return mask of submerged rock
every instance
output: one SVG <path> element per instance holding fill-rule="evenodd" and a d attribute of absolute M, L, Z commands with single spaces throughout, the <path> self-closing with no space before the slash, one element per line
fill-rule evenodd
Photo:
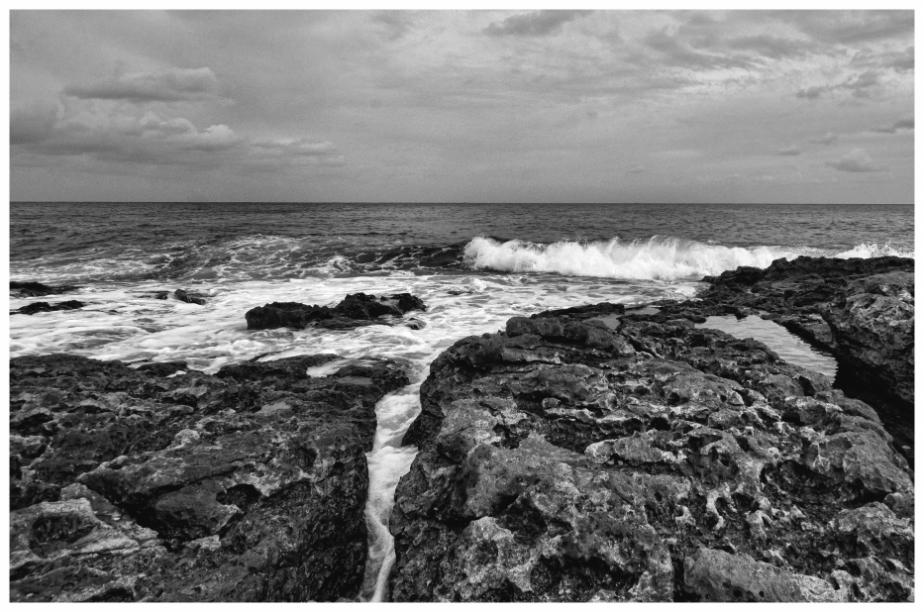
<path fill-rule="evenodd" d="M 327 378 L 308 378 L 306 369 L 331 358 L 302 357 L 225 367 L 215 377 L 186 369 L 182 363 L 134 370 L 118 362 L 101 362 L 74 356 L 53 355 L 11 359 L 11 491 L 11 600 L 16 601 L 278 601 L 333 600 L 357 596 L 368 547 L 364 515 L 368 484 L 365 453 L 371 450 L 375 429 L 374 404 L 385 394 L 408 383 L 405 374 L 389 361 L 369 361 L 343 368 Z"/>
<path fill-rule="evenodd" d="M 269 329 L 283 327 L 302 329 L 310 325 L 335 329 L 350 329 L 365 325 L 389 323 L 389 317 L 402 317 L 405 313 L 415 310 L 425 311 L 426 307 L 420 299 L 408 293 L 404 293 L 378 297 L 361 293 L 348 295 L 334 307 L 309 305 L 293 302 L 276 302 L 252 309 L 245 314 L 248 329 Z"/>
<path fill-rule="evenodd" d="M 70 300 L 52 304 L 46 302 L 37 302 L 29 304 L 11 312 L 11 314 L 20 314 L 31 315 L 43 312 L 50 312 L 64 310 L 73 310 L 83 308 L 87 304 L 76 300 Z"/>
<path fill-rule="evenodd" d="M 422 411 L 404 440 L 420 447 L 409 473 L 400 480 L 390 526 L 398 558 L 391 582 L 393 600 L 504 601 L 826 601 L 907 600 L 913 598 L 913 485 L 910 470 L 873 410 L 861 401 L 847 397 L 823 375 L 785 363 L 764 345 L 693 325 L 716 311 L 713 303 L 691 303 L 623 313 L 622 306 L 598 305 L 509 320 L 504 333 L 462 339 L 438 357 L 421 389 Z"/>
<path fill-rule="evenodd" d="M 16 297 L 36 297 L 69 292 L 76 290 L 79 287 L 67 285 L 52 286 L 37 282 L 31 281 L 10 281 L 10 295 Z"/>

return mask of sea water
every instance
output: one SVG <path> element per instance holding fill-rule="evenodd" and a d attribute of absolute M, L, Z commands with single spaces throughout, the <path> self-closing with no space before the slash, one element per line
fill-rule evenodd
<path fill-rule="evenodd" d="M 135 363 L 183 360 L 192 368 L 214 373 L 224 365 L 252 359 L 268 360 L 303 354 L 336 353 L 337 361 L 307 370 L 306 375 L 323 376 L 354 360 L 388 358 L 404 363 L 412 384 L 384 397 L 375 408 L 378 424 L 372 452 L 368 455 L 370 486 L 366 515 L 371 540 L 362 599 L 387 599 L 387 577 L 394 561 L 393 541 L 387 527 L 396 485 L 413 460 L 417 449 L 400 445 L 405 432 L 420 410 L 418 391 L 434 358 L 459 338 L 500 330 L 509 317 L 603 301 L 630 304 L 696 295 L 701 278 L 743 265 L 765 267 L 775 259 L 811 255 L 854 257 L 913 254 L 913 206 L 797 205 L 508 204 L 12 203 L 10 213 L 11 279 L 80 286 L 67 295 L 9 299 L 14 309 L 35 301 L 80 300 L 88 304 L 80 310 L 10 316 L 10 356 L 62 352 Z M 330 305 L 355 292 L 378 294 L 410 292 L 427 303 L 427 312 L 414 314 L 426 327 L 373 325 L 351 330 L 246 330 L 245 311 L 276 300 Z M 205 294 L 204 306 L 154 298 L 156 292 L 180 288 Z"/>

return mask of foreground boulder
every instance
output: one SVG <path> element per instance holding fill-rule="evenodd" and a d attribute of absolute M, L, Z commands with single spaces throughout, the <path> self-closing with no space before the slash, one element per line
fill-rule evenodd
<path fill-rule="evenodd" d="M 136 370 L 117 362 L 100 362 L 73 356 L 54 355 L 11 359 L 10 597 L 14 601 L 294 601 L 354 598 L 359 590 L 368 547 L 363 513 L 369 485 L 365 455 L 372 447 L 375 428 L 374 404 L 386 393 L 408 383 L 397 365 L 379 360 L 352 364 L 325 378 L 308 378 L 306 369 L 333 357 L 301 357 L 224 367 L 215 377 L 186 369 L 183 363 L 160 364 Z"/>
<path fill-rule="evenodd" d="M 404 439 L 420 449 L 409 473 L 400 480 L 390 525 L 398 557 L 391 582 L 392 600 L 505 601 L 826 601 L 907 600 L 913 598 L 913 483 L 907 464 L 869 405 L 846 396 L 821 375 L 783 362 L 761 343 L 694 326 L 712 306 L 690 304 L 624 313 L 622 307 L 606 304 L 509 320 L 504 333 L 462 339 L 436 359 L 421 390 L 422 411 Z"/>
<path fill-rule="evenodd" d="M 248 329 L 269 329 L 283 327 L 302 329 L 310 325 L 334 329 L 350 329 L 366 325 L 388 323 L 390 318 L 398 318 L 413 310 L 425 311 L 426 307 L 420 299 L 408 293 L 404 293 L 378 297 L 361 293 L 348 295 L 334 307 L 309 305 L 293 302 L 276 302 L 252 309 L 245 314 Z"/>

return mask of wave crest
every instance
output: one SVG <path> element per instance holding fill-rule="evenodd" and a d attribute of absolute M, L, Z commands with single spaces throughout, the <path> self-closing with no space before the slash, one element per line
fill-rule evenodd
<path fill-rule="evenodd" d="M 756 246 L 750 247 L 734 247 L 704 243 L 679 238 L 655 236 L 647 240 L 621 241 L 617 238 L 606 241 L 583 242 L 565 241 L 545 244 L 514 240 L 503 242 L 484 237 L 476 237 L 467 244 L 464 250 L 465 263 L 473 268 L 507 272 L 544 272 L 568 275 L 628 279 L 672 280 L 682 279 L 696 279 L 734 269 L 740 266 L 767 267 L 777 258 L 791 259 L 800 256 L 872 257 L 884 255 L 913 256 L 888 247 L 864 244 L 840 253 L 809 247 Z"/>

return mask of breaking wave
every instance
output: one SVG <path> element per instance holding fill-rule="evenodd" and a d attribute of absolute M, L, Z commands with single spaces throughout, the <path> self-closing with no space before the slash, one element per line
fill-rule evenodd
<path fill-rule="evenodd" d="M 766 267 L 777 258 L 793 258 L 801 255 L 866 258 L 887 255 L 913 257 L 913 253 L 874 244 L 860 244 L 844 251 L 806 247 L 762 246 L 739 247 L 710 244 L 680 238 L 655 236 L 647 240 L 623 241 L 617 238 L 608 241 L 539 243 L 483 237 L 447 245 L 398 244 L 369 248 L 362 245 L 320 244 L 314 239 L 266 235 L 254 235 L 225 240 L 160 245 L 153 253 L 144 247 L 89 249 L 78 252 L 55 253 L 30 260 L 11 262 L 11 279 L 50 282 L 74 282 L 163 280 L 220 281 L 346 277 L 364 275 L 396 275 L 473 270 L 525 273 L 550 273 L 574 276 L 622 279 L 690 280 L 743 266 Z"/>
<path fill-rule="evenodd" d="M 887 255 L 910 257 L 914 254 L 872 244 L 862 244 L 843 252 L 807 247 L 764 246 L 740 247 L 709 244 L 679 238 L 655 236 L 647 240 L 622 241 L 617 238 L 606 241 L 583 242 L 563 241 L 547 244 L 513 240 L 502 242 L 491 238 L 476 237 L 467 244 L 464 250 L 464 262 L 472 268 L 505 272 L 543 272 L 567 275 L 630 279 L 674 280 L 699 278 L 744 266 L 763 268 L 780 258 L 792 259 L 799 256 L 858 257 L 866 258 Z"/>

